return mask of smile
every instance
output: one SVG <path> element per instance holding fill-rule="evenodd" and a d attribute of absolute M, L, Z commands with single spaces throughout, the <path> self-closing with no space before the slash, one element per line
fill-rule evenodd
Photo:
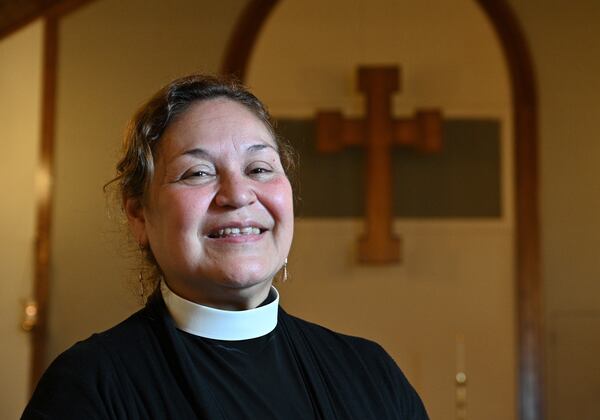
<path fill-rule="evenodd" d="M 241 227 L 243 228 L 235 227 L 228 227 L 220 229 L 214 232 L 212 232 L 207 236 L 210 238 L 220 238 L 236 236 L 251 235 L 258 235 L 265 231 L 264 230 L 254 226 Z"/>

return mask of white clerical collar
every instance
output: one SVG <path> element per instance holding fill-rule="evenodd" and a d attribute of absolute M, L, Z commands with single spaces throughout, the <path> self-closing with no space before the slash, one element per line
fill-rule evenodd
<path fill-rule="evenodd" d="M 161 292 L 166 306 L 178 329 L 194 335 L 207 338 L 232 341 L 252 339 L 266 335 L 276 327 L 279 301 L 279 295 L 276 289 L 272 286 L 268 298 L 271 302 L 253 309 L 237 311 L 222 310 L 198 304 L 180 297 L 170 290 L 163 280 L 161 287 Z"/>

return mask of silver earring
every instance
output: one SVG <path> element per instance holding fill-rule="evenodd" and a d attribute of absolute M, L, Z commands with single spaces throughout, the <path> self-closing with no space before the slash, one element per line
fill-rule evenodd
<path fill-rule="evenodd" d="M 288 261 L 287 256 L 284 261 L 283 270 L 283 282 L 287 281 L 288 277 L 287 265 Z"/>
<path fill-rule="evenodd" d="M 144 304 L 144 298 L 145 294 L 144 281 L 143 271 L 144 257 L 144 249 L 140 242 L 138 243 L 141 259 L 141 265 L 140 265 L 138 278 L 140 290 L 139 291 L 140 301 L 143 306 Z"/>
<path fill-rule="evenodd" d="M 139 276 L 140 294 L 140 300 L 143 306 L 144 302 L 144 296 L 145 292 L 144 287 L 144 282 L 143 278 L 142 269 L 140 268 Z"/>

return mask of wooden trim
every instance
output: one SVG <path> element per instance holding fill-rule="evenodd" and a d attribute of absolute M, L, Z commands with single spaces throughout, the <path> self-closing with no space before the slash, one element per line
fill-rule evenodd
<path fill-rule="evenodd" d="M 241 15 L 228 42 L 220 72 L 225 75 L 234 75 L 243 81 L 246 77 L 246 71 L 250 60 L 250 56 L 261 29 L 268 16 L 274 7 L 278 2 L 278 0 L 251 0 L 247 5 Z"/>
<path fill-rule="evenodd" d="M 526 41 L 516 17 L 505 0 L 475 0 L 487 15 L 500 41 L 508 66 L 511 82 L 514 127 L 516 232 L 515 239 L 515 274 L 517 313 L 519 419 L 524 420 L 542 420 L 544 416 L 544 405 L 542 284 L 540 250 L 540 229 L 538 189 L 538 119 L 537 90 L 531 57 Z M 226 74 L 236 74 L 244 80 L 252 51 L 258 35 L 268 16 L 278 1 L 274 0 L 253 0 L 248 5 L 240 18 L 227 47 L 221 71 Z"/>
<path fill-rule="evenodd" d="M 510 74 L 513 104 L 516 208 L 515 274 L 516 280 L 519 380 L 519 419 L 524 420 L 542 420 L 544 416 L 544 401 L 543 300 L 540 249 L 540 228 L 538 186 L 538 116 L 537 89 L 531 57 L 526 40 L 516 17 L 505 0 L 478 0 L 479 4 L 487 15 L 493 26 L 501 43 Z"/>
<path fill-rule="evenodd" d="M 53 5 L 53 7 L 47 10 L 45 14 L 47 16 L 53 16 L 57 18 L 61 18 L 77 10 L 81 7 L 90 3 L 94 2 L 96 0 L 62 0 Z"/>
<path fill-rule="evenodd" d="M 58 41 L 58 19 L 54 17 L 49 17 L 44 20 L 43 43 L 43 66 L 41 131 L 40 156 L 38 165 L 37 212 L 37 235 L 36 239 L 34 281 L 33 287 L 35 300 L 38 306 L 38 321 L 32 332 L 32 353 L 30 387 L 34 389 L 45 366 L 49 285 L 50 257 L 50 242 L 52 211 L 52 203 L 53 157 L 55 126 L 57 65 Z"/>
<path fill-rule="evenodd" d="M 39 7 L 17 19 L 9 25 L 2 28 L 0 28 L 0 39 L 10 35 L 41 17 L 46 16 L 62 16 L 78 8 L 83 5 L 95 0 L 61 0 L 52 2 L 51 1 L 41 2 Z"/>
<path fill-rule="evenodd" d="M 93 0 L 65 0 L 45 9 L 43 36 L 42 96 L 40 154 L 38 165 L 36 216 L 35 265 L 34 271 L 33 294 L 38 307 L 38 316 L 37 323 L 32 332 L 30 391 L 33 391 L 46 366 L 46 353 L 50 281 L 51 233 L 53 197 L 54 150 L 57 95 L 57 81 L 59 38 L 59 24 L 61 18 Z"/>

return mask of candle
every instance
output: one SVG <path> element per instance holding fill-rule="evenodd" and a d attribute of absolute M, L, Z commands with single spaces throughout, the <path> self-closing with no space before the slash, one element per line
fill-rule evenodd
<path fill-rule="evenodd" d="M 466 347 L 464 334 L 460 333 L 456 335 L 456 363 L 455 386 L 456 420 L 466 420 L 467 386 L 466 361 Z"/>

